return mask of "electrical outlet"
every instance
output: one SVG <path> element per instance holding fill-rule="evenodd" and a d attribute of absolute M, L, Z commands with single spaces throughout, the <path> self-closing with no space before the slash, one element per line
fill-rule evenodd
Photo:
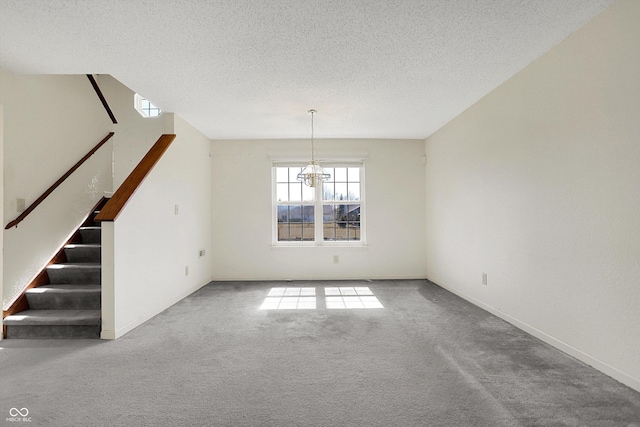
<path fill-rule="evenodd" d="M 338 264 L 340 262 L 339 257 L 339 255 L 333 255 L 333 262 L 334 264 Z"/>
<path fill-rule="evenodd" d="M 188 276 L 189 274 L 189 266 L 185 266 L 185 276 Z"/>
<path fill-rule="evenodd" d="M 205 255 L 205 250 L 203 249 L 202 248 L 199 252 L 199 256 L 202 257 Z"/>
<path fill-rule="evenodd" d="M 17 212 L 24 212 L 26 209 L 26 200 L 22 198 L 18 198 L 17 200 L 16 209 Z"/>
<path fill-rule="evenodd" d="M 179 213 L 179 206 L 180 205 L 176 204 L 174 206 L 174 215 L 178 215 Z"/>
<path fill-rule="evenodd" d="M 483 285 L 487 285 L 487 273 L 482 273 L 482 283 Z"/>

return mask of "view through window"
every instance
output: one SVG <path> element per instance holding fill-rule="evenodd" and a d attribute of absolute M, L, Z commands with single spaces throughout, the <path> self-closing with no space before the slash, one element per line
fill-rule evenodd
<path fill-rule="evenodd" d="M 274 242 L 363 242 L 363 166 L 341 166 L 323 167 L 331 176 L 330 180 L 315 188 L 306 186 L 296 179 L 304 166 L 274 166 L 274 198 L 275 221 Z"/>
<path fill-rule="evenodd" d="M 134 94 L 134 107 L 138 112 L 141 115 L 146 118 L 154 117 L 158 117 L 161 113 L 161 109 L 157 107 L 148 100 L 144 98 L 137 94 Z"/>

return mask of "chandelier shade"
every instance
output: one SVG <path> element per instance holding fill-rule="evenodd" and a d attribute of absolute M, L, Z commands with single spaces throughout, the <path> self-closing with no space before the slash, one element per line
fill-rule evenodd
<path fill-rule="evenodd" d="M 310 187 L 315 187 L 319 184 L 330 179 L 330 174 L 326 173 L 320 165 L 313 159 L 310 164 L 307 166 L 297 175 L 297 179 L 301 181 L 306 185 Z"/>
<path fill-rule="evenodd" d="M 323 170 L 323 168 L 319 165 L 315 159 L 314 134 L 314 115 L 317 111 L 312 109 L 308 111 L 311 115 L 311 163 L 303 169 L 297 176 L 297 179 L 310 187 L 315 187 L 322 184 L 322 182 L 329 180 L 331 176 Z"/>

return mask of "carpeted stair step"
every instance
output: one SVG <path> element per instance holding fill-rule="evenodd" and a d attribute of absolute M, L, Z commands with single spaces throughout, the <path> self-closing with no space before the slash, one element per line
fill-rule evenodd
<path fill-rule="evenodd" d="M 64 249 L 67 260 L 70 263 L 101 263 L 101 245 L 97 243 L 93 243 L 87 244 L 84 243 L 80 244 L 67 244 Z"/>
<path fill-rule="evenodd" d="M 46 270 L 48 275 L 50 284 L 90 284 L 99 285 L 101 282 L 101 263 L 61 263 L 47 266 Z"/>
<path fill-rule="evenodd" d="M 95 243 L 99 244 L 101 241 L 101 230 L 100 226 L 85 226 L 79 228 L 80 235 L 83 243 L 87 244 L 90 243 Z"/>
<path fill-rule="evenodd" d="M 99 310 L 101 307 L 101 285 L 74 284 L 49 284 L 27 290 L 26 295 L 29 305 L 32 310 Z"/>
<path fill-rule="evenodd" d="M 26 290 L 24 294 L 29 309 L 4 318 L 7 338 L 100 338 L 101 326 L 101 225 L 93 220 L 109 199 L 103 199 L 76 231 L 64 247 L 64 256 L 55 259 L 65 259 L 65 263 L 57 263 L 45 267 L 49 283 Z"/>
<path fill-rule="evenodd" d="M 4 323 L 7 327 L 7 338 L 99 338 L 101 327 L 101 314 L 100 310 L 28 310 L 9 316 L 4 319 Z"/>

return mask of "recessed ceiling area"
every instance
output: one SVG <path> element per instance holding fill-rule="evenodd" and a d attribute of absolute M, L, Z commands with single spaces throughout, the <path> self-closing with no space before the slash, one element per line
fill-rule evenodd
<path fill-rule="evenodd" d="M 211 139 L 308 138 L 309 134 L 308 108 L 318 109 L 315 131 L 316 138 L 426 138 L 612 4 L 615 0 L 456 0 L 424 1 L 246 0 L 100 1 L 62 0 L 53 2 L 34 0 L 0 0 L 0 67 L 15 73 L 54 74 L 110 74 L 166 112 L 175 112 Z"/>

